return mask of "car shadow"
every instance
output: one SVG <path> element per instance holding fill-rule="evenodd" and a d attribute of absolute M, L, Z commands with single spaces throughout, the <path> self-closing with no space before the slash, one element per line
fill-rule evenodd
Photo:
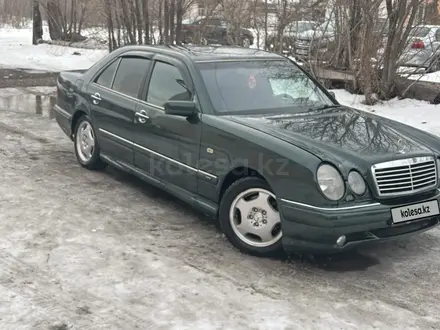
<path fill-rule="evenodd" d="M 285 256 L 283 259 L 289 263 L 295 264 L 300 263 L 306 266 L 326 271 L 342 273 L 347 272 L 351 272 L 364 271 L 372 267 L 380 264 L 380 259 L 376 257 L 363 253 L 357 250 L 351 250 L 351 251 L 334 254 L 329 256 L 313 255 L 293 255 Z"/>
<path fill-rule="evenodd" d="M 196 217 L 200 224 L 211 227 L 214 223 L 219 230 L 220 228 L 218 222 L 195 209 L 190 205 L 181 200 L 169 193 L 148 183 L 129 173 L 120 170 L 111 166 L 106 168 L 105 172 L 117 181 L 124 184 L 128 184 L 132 187 L 135 187 L 146 197 L 154 199 L 159 203 L 172 203 L 173 208 L 177 208 L 185 213 L 189 213 L 191 216 Z"/>

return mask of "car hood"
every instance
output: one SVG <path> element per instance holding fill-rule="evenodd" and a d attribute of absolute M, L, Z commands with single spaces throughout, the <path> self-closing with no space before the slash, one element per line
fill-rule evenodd
<path fill-rule="evenodd" d="M 325 32 L 320 30 L 309 30 L 297 34 L 296 36 L 298 39 L 307 40 L 314 40 L 322 38 L 330 38 L 333 34 L 332 32 L 326 31 Z"/>
<path fill-rule="evenodd" d="M 296 114 L 273 116 L 230 116 L 229 119 L 261 131 L 272 136 L 288 142 L 312 153 L 323 160 L 335 162 L 342 164 L 346 163 L 364 165 L 365 169 L 375 163 L 392 159 L 409 157 L 412 155 L 431 154 L 435 152 L 416 137 L 415 131 L 413 135 L 410 130 L 415 130 L 399 123 L 365 112 L 342 106 L 341 107 L 318 111 Z"/>

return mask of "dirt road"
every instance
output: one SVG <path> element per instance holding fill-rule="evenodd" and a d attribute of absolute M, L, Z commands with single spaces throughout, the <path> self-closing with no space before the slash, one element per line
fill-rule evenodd
<path fill-rule="evenodd" d="M 440 230 L 436 229 L 403 241 L 384 244 L 333 259 L 313 262 L 296 259 L 262 259 L 243 255 L 232 248 L 215 224 L 172 197 L 117 170 L 110 168 L 103 172 L 88 172 L 76 163 L 71 142 L 63 134 L 54 121 L 47 107 L 36 113 L 19 102 L 0 109 L 0 306 L 0 330 L 43 329 L 341 329 L 440 329 L 438 309 L 440 302 Z"/>

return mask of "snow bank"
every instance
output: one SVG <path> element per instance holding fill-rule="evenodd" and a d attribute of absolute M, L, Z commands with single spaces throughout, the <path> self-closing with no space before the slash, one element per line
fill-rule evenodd
<path fill-rule="evenodd" d="M 379 103 L 373 106 L 368 106 L 361 103 L 366 99 L 363 95 L 354 95 L 342 89 L 333 90 L 331 91 L 335 92 L 336 98 L 341 104 L 369 112 L 373 112 L 378 115 L 398 121 L 415 127 L 431 133 L 440 136 L 440 105 L 433 105 L 428 102 L 411 99 L 406 99 L 400 100 L 396 98 L 391 100 Z"/>
<path fill-rule="evenodd" d="M 88 50 L 44 44 L 38 45 L 32 45 L 32 28 L 16 29 L 4 27 L 0 29 L 0 68 L 17 68 L 56 72 L 64 70 L 83 69 L 88 68 L 108 53 L 108 50 Z M 45 31 L 45 39 L 48 39 L 48 31 Z M 81 55 L 73 55 L 78 53 Z"/>

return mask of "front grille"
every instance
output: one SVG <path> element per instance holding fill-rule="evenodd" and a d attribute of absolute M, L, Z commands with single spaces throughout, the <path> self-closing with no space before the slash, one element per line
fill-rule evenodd
<path fill-rule="evenodd" d="M 379 196 L 398 196 L 407 195 L 428 190 L 437 186 L 437 171 L 436 162 L 434 157 L 417 157 L 413 158 L 392 161 L 376 164 L 372 166 L 372 172 L 377 188 Z"/>
<path fill-rule="evenodd" d="M 295 42 L 295 46 L 301 48 L 309 48 L 311 44 L 311 41 L 309 40 L 298 40 Z"/>

